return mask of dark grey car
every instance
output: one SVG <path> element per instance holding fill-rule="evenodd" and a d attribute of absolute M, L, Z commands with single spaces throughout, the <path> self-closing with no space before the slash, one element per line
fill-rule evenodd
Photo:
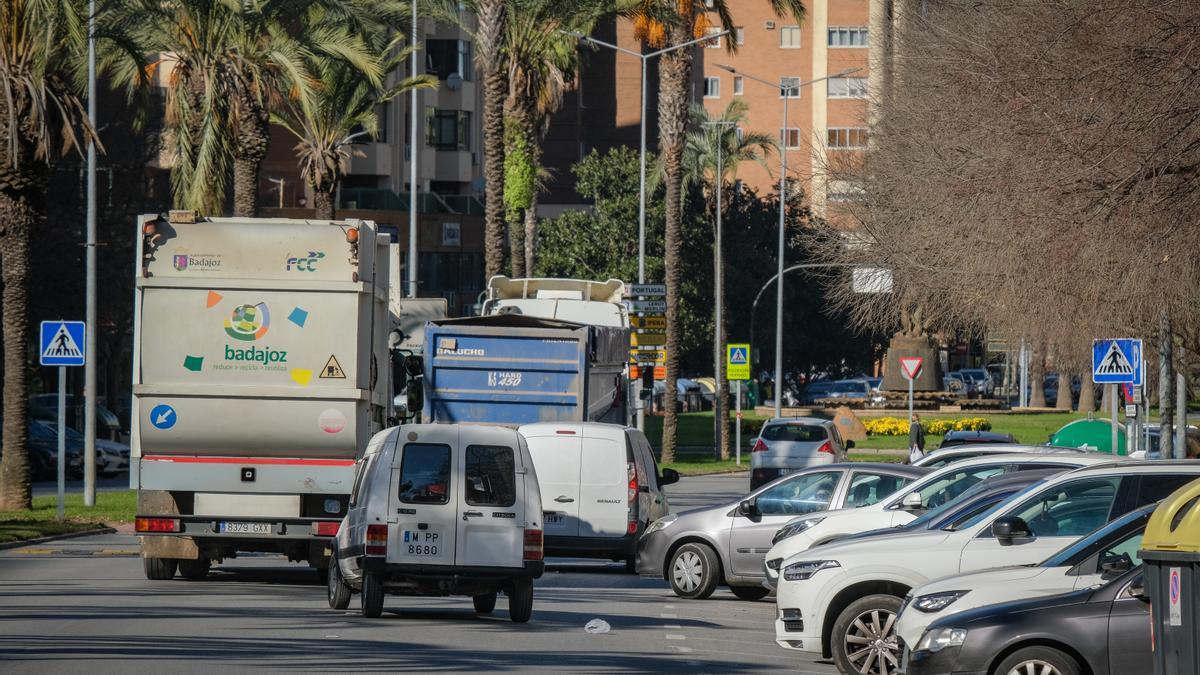
<path fill-rule="evenodd" d="M 1152 672 L 1149 600 L 1142 586 L 1142 569 L 1138 566 L 1101 586 L 1058 595 L 991 605 L 950 615 L 932 623 L 912 653 L 907 655 L 901 671 L 907 675 L 925 675 L 951 673 L 958 675 L 1078 675 L 1085 672 L 1095 675 L 1120 675 Z"/>

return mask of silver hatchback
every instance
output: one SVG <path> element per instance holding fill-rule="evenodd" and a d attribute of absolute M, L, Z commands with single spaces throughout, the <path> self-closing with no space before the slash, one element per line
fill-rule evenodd
<path fill-rule="evenodd" d="M 798 515 L 826 510 L 862 507 L 878 502 L 929 471 L 924 468 L 893 464 L 867 463 L 841 463 L 808 468 L 790 474 L 756 490 L 741 499 L 726 504 L 669 515 L 654 522 L 638 542 L 637 569 L 642 576 L 667 579 L 677 596 L 693 599 L 707 598 L 723 580 L 738 598 L 750 600 L 762 598 L 770 591 L 761 584 L 765 580 L 764 558 L 779 527 Z"/>
<path fill-rule="evenodd" d="M 843 441 L 835 425 L 830 420 L 808 417 L 774 418 L 765 422 L 751 452 L 751 481 L 750 486 L 752 490 L 791 472 L 812 466 L 846 461 L 846 449 L 853 447 L 853 441 Z"/>

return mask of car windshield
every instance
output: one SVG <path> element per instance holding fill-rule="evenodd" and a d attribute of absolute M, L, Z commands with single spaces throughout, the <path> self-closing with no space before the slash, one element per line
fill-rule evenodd
<path fill-rule="evenodd" d="M 865 382 L 858 382 L 848 381 L 846 382 L 835 382 L 830 386 L 829 391 L 833 393 L 865 393 L 867 388 Z"/>
<path fill-rule="evenodd" d="M 968 506 L 948 515 L 948 516 L 932 526 L 945 531 L 955 531 L 973 525 L 997 509 L 1011 497 L 1021 491 L 1016 489 L 991 495 L 987 498 L 978 500 Z"/>
<path fill-rule="evenodd" d="M 951 502 L 979 482 L 989 477 L 1003 472 L 1003 464 L 987 464 L 954 470 L 953 466 L 942 470 L 938 477 L 926 483 L 919 491 L 922 505 L 926 508 L 933 508 Z"/>
<path fill-rule="evenodd" d="M 789 423 L 787 424 L 774 424 L 765 426 L 762 431 L 762 439 L 768 441 L 811 442 L 824 441 L 827 437 L 824 427 L 816 425 Z"/>
<path fill-rule="evenodd" d="M 1156 505 L 1151 505 L 1127 514 L 1099 528 L 1051 556 L 1038 565 L 1042 567 L 1059 567 L 1072 566 L 1095 553 L 1097 549 L 1116 539 L 1120 540 L 1128 538 L 1130 534 L 1136 535 L 1137 542 L 1132 545 L 1135 552 L 1140 542 L 1140 536 Z"/>

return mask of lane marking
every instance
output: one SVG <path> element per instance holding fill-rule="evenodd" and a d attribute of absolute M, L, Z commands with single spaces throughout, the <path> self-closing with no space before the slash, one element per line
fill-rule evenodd
<path fill-rule="evenodd" d="M 673 640 L 687 640 L 686 636 L 682 635 L 674 634 L 666 634 L 664 639 Z"/>
<path fill-rule="evenodd" d="M 660 618 L 669 619 L 678 619 L 678 615 L 674 613 L 667 613 L 663 612 L 665 613 L 660 613 Z"/>
<path fill-rule="evenodd" d="M 691 648 L 680 646 L 674 645 L 670 645 L 669 648 L 674 649 L 676 653 L 685 654 L 690 653 L 693 651 Z"/>
<path fill-rule="evenodd" d="M 682 630 L 682 627 L 680 625 L 672 624 L 664 624 L 663 627 L 665 629 Z"/>

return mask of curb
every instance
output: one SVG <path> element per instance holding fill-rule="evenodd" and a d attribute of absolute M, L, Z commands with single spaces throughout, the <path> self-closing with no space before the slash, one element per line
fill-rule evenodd
<path fill-rule="evenodd" d="M 95 529 L 61 534 L 50 536 L 4 543 L 0 543 L 0 550 L 4 550 L 63 540 L 103 534 L 111 534 L 116 533 L 116 529 L 109 527 L 102 527 Z"/>

